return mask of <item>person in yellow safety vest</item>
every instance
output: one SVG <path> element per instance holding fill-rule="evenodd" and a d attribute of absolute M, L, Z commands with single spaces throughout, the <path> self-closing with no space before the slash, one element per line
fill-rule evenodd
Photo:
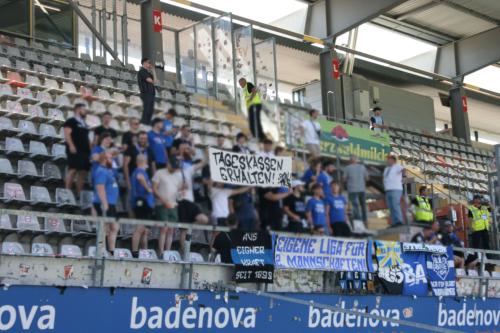
<path fill-rule="evenodd" d="M 469 206 L 469 212 L 468 214 L 470 221 L 469 227 L 471 231 L 471 248 L 490 249 L 489 231 L 489 227 L 491 222 L 491 216 L 490 207 L 482 204 L 482 197 L 479 195 L 475 195 L 471 206 Z"/>
<path fill-rule="evenodd" d="M 420 223 L 426 223 L 428 224 L 434 222 L 434 215 L 433 211 L 432 202 L 428 196 L 428 190 L 425 186 L 421 186 L 419 190 L 419 195 L 415 196 L 411 203 L 415 206 L 414 214 L 414 218 L 415 222 Z"/>
<path fill-rule="evenodd" d="M 250 130 L 253 136 L 259 140 L 263 140 L 265 137 L 262 126 L 261 121 L 261 114 L 262 104 L 260 96 L 257 87 L 253 84 L 249 82 L 244 78 L 239 78 L 239 84 L 242 89 L 245 101 L 248 114 L 249 124 Z"/>

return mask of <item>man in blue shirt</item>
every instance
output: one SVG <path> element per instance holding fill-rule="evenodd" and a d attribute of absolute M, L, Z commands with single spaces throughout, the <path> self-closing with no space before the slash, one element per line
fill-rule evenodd
<path fill-rule="evenodd" d="M 330 224 L 329 220 L 328 207 L 325 202 L 323 188 L 321 184 L 316 183 L 312 186 L 313 196 L 311 199 L 309 199 L 306 205 L 306 216 L 309 226 L 315 231 L 319 234 L 330 235 Z"/>
<path fill-rule="evenodd" d="M 154 118 L 152 122 L 152 129 L 148 133 L 148 141 L 150 153 L 150 156 L 153 162 L 152 164 L 153 168 L 152 172 L 153 174 L 158 170 L 166 167 L 167 161 L 167 154 L 165 138 L 163 134 L 163 120 L 159 118 Z"/>
<path fill-rule="evenodd" d="M 137 219 L 151 220 L 153 213 L 154 203 L 153 189 L 151 181 L 146 169 L 148 162 L 147 156 L 143 155 L 138 155 L 136 160 L 137 166 L 132 175 L 130 180 L 131 182 L 131 204 L 133 208 L 134 214 Z M 134 257 L 138 258 L 139 242 L 143 239 L 142 248 L 147 248 L 147 228 L 143 225 L 137 225 L 136 229 L 132 236 L 132 253 Z"/>
<path fill-rule="evenodd" d="M 105 132 L 100 135 L 98 142 L 98 144 L 92 148 L 91 155 L 91 176 L 93 177 L 94 174 L 99 164 L 99 160 L 100 154 L 107 151 L 110 148 L 113 141 L 112 140 L 111 134 L 107 132 Z"/>
<path fill-rule="evenodd" d="M 163 133 L 165 137 L 165 144 L 168 151 L 171 147 L 172 147 L 174 139 L 174 127 L 173 123 L 174 117 L 178 115 L 177 114 L 175 109 L 171 108 L 172 109 L 169 109 L 165 115 L 165 119 L 163 121 Z"/>
<path fill-rule="evenodd" d="M 330 223 L 332 228 L 332 232 L 333 236 L 344 237 L 349 237 L 351 234 L 350 229 L 347 223 L 348 219 L 346 209 L 347 201 L 345 197 L 341 195 L 339 183 L 335 182 L 331 182 L 331 187 L 332 195 L 326 199 L 329 207 L 329 211 Z"/>
<path fill-rule="evenodd" d="M 312 158 L 309 162 L 310 167 L 305 171 L 301 180 L 306 183 L 306 188 L 312 190 L 311 185 L 315 183 L 320 184 L 323 188 L 324 196 L 328 198 L 331 194 L 329 183 L 329 177 L 322 169 L 321 158 Z"/>
<path fill-rule="evenodd" d="M 93 204 L 96 211 L 99 216 L 116 217 L 116 207 L 119 197 L 119 188 L 115 177 L 112 170 L 112 157 L 110 153 L 104 152 L 99 155 L 99 163 L 93 175 L 92 180 L 94 191 L 94 200 Z M 108 230 L 107 239 L 108 250 L 113 256 L 116 243 L 116 240 L 119 229 L 119 223 L 110 223 L 106 226 Z"/>

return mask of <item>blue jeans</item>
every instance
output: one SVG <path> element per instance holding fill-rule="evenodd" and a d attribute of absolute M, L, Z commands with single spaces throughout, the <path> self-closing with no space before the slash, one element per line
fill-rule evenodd
<path fill-rule="evenodd" d="M 402 224 L 403 222 L 403 218 L 401 209 L 401 205 L 400 201 L 402 196 L 402 190 L 388 190 L 385 194 L 386 198 L 386 202 L 388 207 L 390 211 L 390 213 L 392 225 L 398 224 Z"/>
<path fill-rule="evenodd" d="M 367 219 L 366 199 L 366 195 L 365 192 L 352 192 L 348 193 L 349 200 L 352 206 L 352 209 L 353 219 L 360 220 L 361 220 L 366 223 Z"/>

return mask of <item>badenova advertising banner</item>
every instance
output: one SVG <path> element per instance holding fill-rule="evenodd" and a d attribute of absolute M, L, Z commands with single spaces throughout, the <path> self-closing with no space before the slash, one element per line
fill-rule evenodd
<path fill-rule="evenodd" d="M 275 267 L 283 269 L 299 269 L 314 270 L 364 272 L 373 271 L 371 263 L 371 244 L 366 240 L 360 240 L 329 237 L 325 236 L 321 237 L 305 236 L 307 235 L 296 236 L 278 235 L 276 239 L 275 248 Z"/>
<path fill-rule="evenodd" d="M 210 147 L 209 152 L 210 173 L 213 181 L 236 185 L 249 186 L 272 187 L 290 187 L 292 178 L 292 157 L 280 157 L 238 153 L 222 150 Z"/>
<path fill-rule="evenodd" d="M 377 132 L 367 129 L 326 120 L 320 120 L 321 130 L 321 140 L 320 144 L 322 153 L 335 156 L 338 155 L 343 158 L 349 158 L 350 155 L 355 154 L 361 160 L 374 163 L 384 163 L 388 154 L 391 150 L 389 134 Z"/>
<path fill-rule="evenodd" d="M 19 333 L 35 333 L 48 332 L 59 333 L 118 332 L 122 333 L 141 332 L 219 332 L 223 333 L 244 332 L 274 333 L 279 332 L 328 332 L 349 333 L 366 332 L 389 333 L 395 332 L 414 333 L 435 331 L 421 328 L 419 324 L 431 325 L 436 328 L 447 328 L 457 332 L 496 332 L 500 324 L 500 299 L 481 299 L 443 297 L 369 296 L 353 296 L 325 294 L 279 294 L 288 300 L 272 299 L 264 295 L 228 292 L 118 288 L 111 290 L 107 288 L 69 288 L 63 289 L 52 287 L 12 286 L 0 291 L 0 332 Z M 321 308 L 320 304 L 351 311 L 345 312 Z M 359 312 L 367 314 L 369 318 L 358 316 Z M 298 300 L 305 304 L 295 303 L 289 300 Z"/>

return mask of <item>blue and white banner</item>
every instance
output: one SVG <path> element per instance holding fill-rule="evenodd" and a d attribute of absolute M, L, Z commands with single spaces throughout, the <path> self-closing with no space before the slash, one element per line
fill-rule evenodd
<path fill-rule="evenodd" d="M 500 299 L 457 299 L 453 297 L 421 297 L 415 298 L 404 296 L 355 296 L 324 294 L 298 294 L 288 293 L 280 295 L 305 302 L 309 305 L 294 303 L 290 301 L 275 299 L 271 302 L 268 297 L 245 293 L 197 291 L 193 290 L 169 290 L 118 288 L 110 292 L 110 288 L 67 288 L 62 292 L 60 288 L 50 287 L 12 286 L 0 289 L 0 332 L 17 333 L 80 333 L 99 332 L 142 333 L 167 332 L 185 333 L 190 332 L 214 332 L 223 333 L 256 332 L 262 333 L 293 332 L 355 333 L 362 332 L 390 333 L 394 332 L 415 333 L 429 332 L 435 330 L 400 324 L 391 320 L 400 320 L 467 333 L 486 332 L 496 332 L 500 326 Z M 321 308 L 315 304 L 323 304 L 353 311 L 348 313 Z M 356 315 L 356 313 L 365 313 L 373 317 L 369 318 Z"/>
<path fill-rule="evenodd" d="M 272 238 L 268 232 L 250 232 L 234 231 L 229 234 L 232 244 L 231 253 L 232 260 L 235 265 L 234 281 L 238 282 L 260 282 L 273 283 L 274 264 Z"/>
<path fill-rule="evenodd" d="M 278 235 L 276 240 L 275 249 L 275 267 L 283 269 L 299 269 L 312 270 L 364 272 L 373 271 L 371 263 L 371 244 L 366 240 L 359 240 L 329 237 L 297 236 L 292 236 Z"/>
<path fill-rule="evenodd" d="M 378 264 L 378 276 L 387 293 L 394 294 L 400 294 L 402 293 L 404 278 L 404 274 L 402 270 L 403 261 L 401 257 L 401 247 L 399 242 L 389 241 L 379 241 L 375 241 L 376 256 Z"/>
<path fill-rule="evenodd" d="M 434 296 L 456 296 L 456 274 L 454 266 L 454 258 L 452 246 L 448 246 L 446 254 L 427 254 L 427 269 L 430 282 Z"/>
<path fill-rule="evenodd" d="M 445 254 L 446 252 L 446 247 L 441 245 L 428 244 L 422 243 L 408 243 L 404 242 L 406 243 L 402 243 L 402 248 L 403 252 L 425 252 L 432 253 Z"/>
<path fill-rule="evenodd" d="M 403 295 L 413 296 L 428 296 L 428 283 L 426 271 L 426 254 L 422 252 L 404 252 L 401 256 L 403 261 L 402 268 L 404 275 L 404 282 L 402 291 Z"/>

